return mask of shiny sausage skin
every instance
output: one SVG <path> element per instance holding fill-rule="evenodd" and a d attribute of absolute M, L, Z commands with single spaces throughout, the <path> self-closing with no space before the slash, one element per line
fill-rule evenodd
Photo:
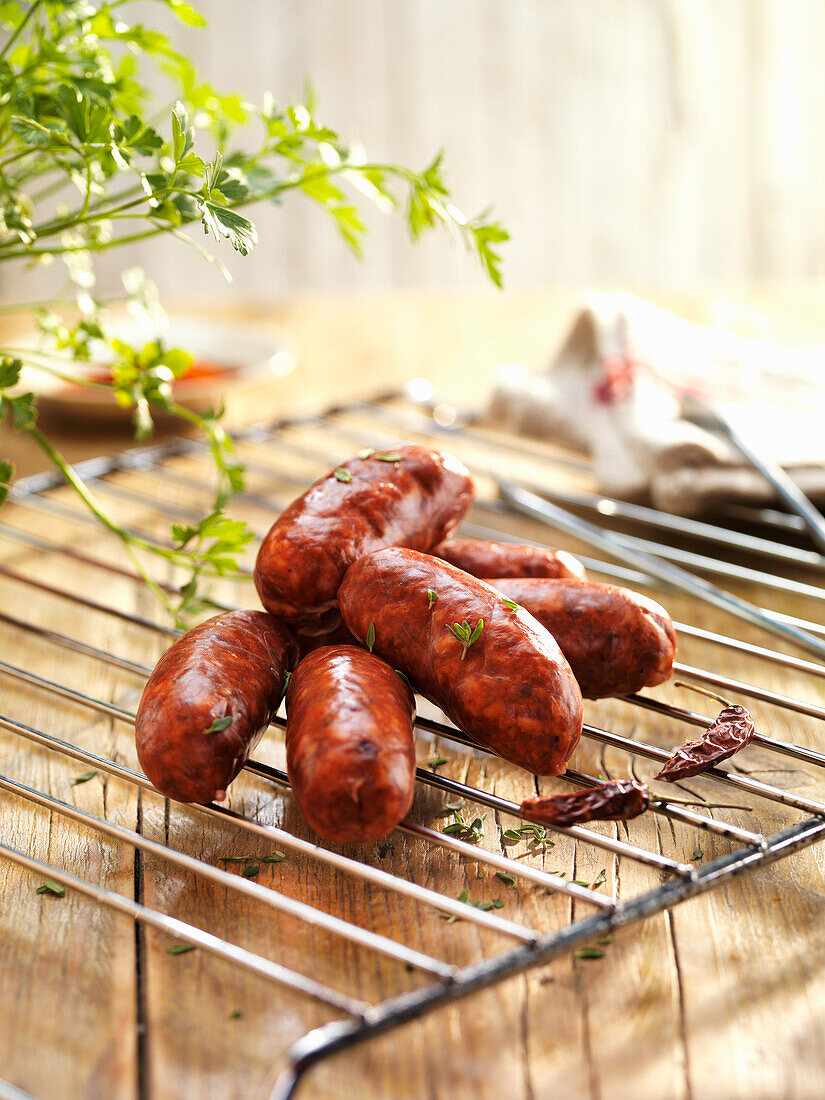
<path fill-rule="evenodd" d="M 364 554 L 387 546 L 400 545 L 427 551 L 454 530 L 473 501 L 473 483 L 465 467 L 453 457 L 423 446 L 408 445 L 348 460 L 343 466 L 323 477 L 288 507 L 266 535 L 258 554 L 254 580 L 263 605 L 274 614 L 300 627 L 304 633 L 324 633 L 339 621 L 336 596 L 347 567 Z M 398 461 L 385 461 L 379 455 L 399 455 Z"/>
<path fill-rule="evenodd" d="M 291 632 L 263 611 L 235 611 L 216 616 L 182 635 L 161 657 L 144 689 L 134 724 L 139 763 L 153 784 L 166 796 L 182 802 L 206 803 L 224 798 L 228 786 L 242 768 L 278 708 L 286 674 L 297 658 L 297 647 Z M 233 720 L 225 729 L 207 733 L 214 722 L 229 717 Z"/>
<path fill-rule="evenodd" d="M 529 546 L 478 540 L 449 540 L 434 547 L 432 554 L 449 562 L 468 573 L 478 578 L 499 577 L 540 577 L 549 578 L 586 576 L 584 568 L 576 558 L 564 551 Z"/>
<path fill-rule="evenodd" d="M 644 687 L 657 685 L 671 678 L 676 649 L 676 637 L 672 622 L 666 611 L 652 600 L 624 588 L 574 578 L 553 580 L 501 578 L 487 581 L 532 614 L 555 638 L 571 666 L 585 698 L 602 698 L 630 694 Z"/>
<path fill-rule="evenodd" d="M 415 753 L 413 734 L 415 711 L 412 693 L 402 678 L 387 663 L 356 646 L 337 645 L 317 649 L 300 663 L 290 682 L 287 698 L 286 752 L 288 774 L 304 818 L 324 838 L 339 843 L 364 843 L 381 837 L 392 831 L 407 813 L 414 797 Z"/>
<path fill-rule="evenodd" d="M 524 609 L 510 610 L 494 588 L 439 559 L 407 549 L 389 548 L 361 558 L 349 568 L 338 595 L 345 624 L 362 643 L 374 627 L 374 651 L 406 674 L 419 692 L 440 706 L 446 715 L 470 737 L 512 762 L 540 775 L 558 775 L 579 740 L 582 723 L 582 696 L 571 670 L 553 637 Z M 447 626 L 467 620 L 473 629 L 483 619 L 482 633 L 466 652 Z M 429 608 L 428 589 L 438 594 Z"/>

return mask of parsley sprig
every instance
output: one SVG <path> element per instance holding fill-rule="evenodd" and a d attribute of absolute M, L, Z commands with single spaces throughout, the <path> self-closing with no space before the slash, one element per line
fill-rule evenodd
<path fill-rule="evenodd" d="M 104 0 L 96 4 L 52 0 L 0 3 L 0 25 L 7 35 L 0 49 L 0 261 L 38 265 L 59 261 L 65 268 L 69 288 L 45 303 L 8 303 L 2 311 L 31 310 L 41 338 L 36 348 L 0 347 L 0 414 L 39 445 L 94 515 L 120 539 L 142 577 L 179 625 L 209 605 L 205 581 L 239 573 L 238 557 L 250 540 L 243 525 L 214 533 L 233 494 L 243 488 L 243 466 L 222 423 L 222 409 L 199 413 L 175 402 L 172 384 L 191 367 L 192 355 L 155 337 L 133 346 L 111 334 L 110 308 L 116 301 L 154 325 L 161 313 L 154 286 L 141 271 L 123 272 L 123 295 L 107 301 L 95 295 L 95 263 L 100 255 L 131 243 L 167 236 L 189 246 L 229 277 L 223 260 L 210 247 L 247 256 L 259 240 L 248 210 L 258 203 L 279 203 L 295 192 L 328 215 L 347 246 L 360 256 L 366 227 L 359 207 L 366 201 L 384 211 L 402 209 L 412 241 L 438 226 L 465 244 L 494 284 L 501 285 L 500 249 L 508 233 L 485 212 L 473 219 L 462 213 L 448 192 L 441 152 L 421 170 L 369 158 L 320 120 L 311 88 L 295 103 L 278 104 L 269 96 L 256 108 L 240 94 L 223 92 L 204 80 L 194 64 L 165 34 L 138 19 L 142 7 L 131 0 Z M 203 437 L 215 468 L 215 490 L 210 512 L 193 535 L 169 547 L 137 538 L 110 517 L 39 428 L 35 395 L 19 385 L 22 365 L 62 380 L 109 391 L 113 401 L 132 411 L 137 440 L 151 436 L 156 412 L 171 414 Z M 161 560 L 187 571 L 179 599 L 157 582 L 146 562 Z M 187 26 L 205 26 L 205 20 L 187 0 L 155 0 Z M 144 72 L 148 62 L 173 84 L 172 102 L 161 100 L 150 90 L 159 83 Z M 89 362 L 107 362 L 111 380 L 95 381 L 76 367 Z M 0 505 L 7 495 L 14 472 L 10 461 L 0 458 Z M 375 457 L 394 462 L 400 457 L 390 452 Z"/>

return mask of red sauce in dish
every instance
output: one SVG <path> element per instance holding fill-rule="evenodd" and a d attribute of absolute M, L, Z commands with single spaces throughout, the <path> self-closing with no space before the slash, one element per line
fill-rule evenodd
<path fill-rule="evenodd" d="M 236 369 L 228 364 L 201 359 L 197 359 L 190 366 L 183 375 L 173 381 L 172 388 L 181 382 L 187 382 L 214 378 L 228 373 Z M 112 384 L 112 374 L 110 369 L 106 367 L 96 367 L 84 371 L 84 376 L 95 383 Z"/>

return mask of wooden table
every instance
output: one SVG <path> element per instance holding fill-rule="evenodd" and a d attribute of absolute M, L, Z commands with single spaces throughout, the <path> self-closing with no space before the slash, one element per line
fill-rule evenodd
<path fill-rule="evenodd" d="M 615 934 L 600 960 L 562 958 L 336 1058 L 309 1076 L 303 1097 L 545 1100 L 554 1097 L 595 1100 L 820 1097 L 824 1054 L 825 868 L 820 847 Z M 35 893 L 39 878 L 0 860 L 0 1076 L 42 1098 L 264 1097 L 285 1046 L 331 1016 L 199 952 L 170 957 L 169 940 L 70 892 L 64 899 Z M 499 296 L 479 294 L 301 299 L 235 313 L 244 322 L 279 329 L 296 351 L 299 367 L 266 395 L 229 396 L 232 422 L 323 405 L 330 399 L 389 389 L 417 374 L 433 378 L 440 390 L 469 402 L 480 400 L 494 368 L 509 359 L 539 366 L 564 329 L 578 295 L 534 292 Z M 1 841 L 196 924 L 369 999 L 404 987 L 405 979 L 365 954 L 177 871 L 3 792 Z M 227 854 L 265 854 L 268 846 L 226 829 L 116 780 L 72 783 L 88 769 L 0 732 L 0 772 L 216 864 Z M 290 855 L 281 863 L 263 865 L 258 881 L 412 943 L 441 944 L 444 956 L 460 962 L 476 956 L 482 941 L 471 925 L 425 919 L 408 903 L 382 898 Z M 359 853 L 367 861 L 453 895 L 464 885 L 473 896 L 502 895 L 507 915 L 545 929 L 571 917 L 569 900 L 477 876 L 476 864 L 440 856 L 425 862 L 422 843 L 396 835 L 393 844 Z M 142 663 L 151 663 L 163 648 L 163 639 L 0 577 L 0 609 Z M 134 766 L 134 748 L 128 726 L 5 677 L 2 712 Z M 140 691 L 137 679 L 0 623 L 0 658 L 131 709 Z M 717 317 L 722 299 L 782 337 L 825 338 L 821 288 L 685 298 L 656 296 L 697 318 Z M 3 541 L 4 565 L 159 622 L 162 616 L 146 591 L 120 576 L 97 576 L 90 592 L 88 566 Z M 825 703 L 823 681 L 687 639 L 681 658 L 816 703 Z M 581 850 L 562 837 L 545 855 L 518 848 L 522 857 L 591 882 L 604 866 L 608 888 L 625 897 L 658 884 L 659 874 Z M 444 773 L 517 800 L 533 790 L 531 779 L 498 761 L 443 745 Z M 727 844 L 648 816 L 628 827 L 596 827 L 690 861 L 698 846 L 705 861 L 727 850 Z M 118 564 L 129 564 L 98 531 L 14 506 L 0 520 Z M 230 806 L 310 838 L 290 798 L 262 781 L 242 777 L 233 788 Z M 666 746 L 691 734 L 689 729 L 613 702 L 587 705 L 589 720 Z M 740 760 L 752 777 L 821 797 L 821 781 L 753 747 Z M 822 743 L 817 722 L 754 703 L 761 731 L 809 746 Z M 736 795 L 725 819 L 767 834 L 800 817 Z M 63 430 L 59 443 L 75 459 L 126 443 L 116 436 L 78 438 Z M 590 744 L 573 761 L 581 770 L 625 773 L 626 757 L 610 752 L 600 758 Z M 717 612 L 701 609 L 701 625 L 781 648 Z M 442 797 L 427 789 L 418 795 L 414 814 L 437 828 Z M 770 604 L 816 619 L 818 605 L 783 595 Z M 697 608 L 684 597 L 667 600 L 675 619 L 698 621 Z M 705 705 L 669 685 L 654 694 L 707 713 Z M 157 498 L 187 506 L 193 494 L 157 483 Z M 15 449 L 21 473 L 42 467 L 36 452 Z M 257 755 L 281 763 L 282 745 L 270 737 Z M 122 500 L 117 515 L 139 522 L 146 510 Z M 497 820 L 488 815 L 484 844 L 497 848 Z M 140 474 L 122 474 L 118 485 L 148 488 Z M 695 789 L 719 801 L 719 788 L 700 780 Z M 526 522 L 519 529 L 544 541 L 548 531 Z M 291 474 L 308 475 L 312 462 L 295 458 Z M 231 585 L 223 593 L 241 602 L 249 593 Z M 420 742 L 419 762 L 432 757 L 433 745 Z M 736 590 L 764 601 L 764 593 L 739 584 Z"/>

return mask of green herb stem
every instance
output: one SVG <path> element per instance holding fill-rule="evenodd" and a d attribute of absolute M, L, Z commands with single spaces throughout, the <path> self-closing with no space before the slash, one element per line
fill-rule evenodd
<path fill-rule="evenodd" d="M 32 4 L 12 33 L 0 52 L 0 60 L 2 60 L 7 54 L 36 12 L 43 0 L 35 0 Z"/>

